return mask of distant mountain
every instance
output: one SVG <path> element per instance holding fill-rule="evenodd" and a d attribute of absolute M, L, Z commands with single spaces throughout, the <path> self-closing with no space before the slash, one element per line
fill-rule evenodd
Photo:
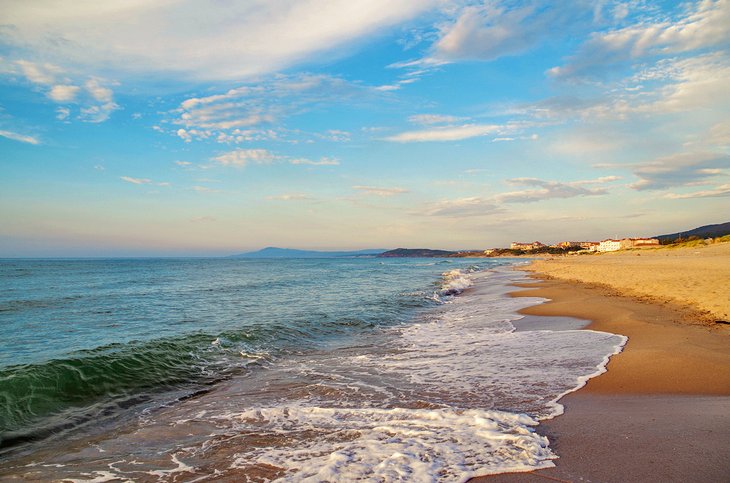
<path fill-rule="evenodd" d="M 378 257 L 387 258 L 404 258 L 402 257 L 421 258 L 448 257 L 456 253 L 456 252 L 442 250 L 420 249 L 413 249 L 400 248 L 388 251 L 378 254 Z"/>
<path fill-rule="evenodd" d="M 730 222 L 708 225 L 681 232 L 670 234 L 654 236 L 662 242 L 673 241 L 679 238 L 685 239 L 693 236 L 700 238 L 711 238 L 724 236 L 730 234 Z"/>
<path fill-rule="evenodd" d="M 256 251 L 233 255 L 228 258 L 329 258 L 352 257 L 374 257 L 386 251 L 386 249 L 374 249 L 354 251 L 323 251 L 303 250 L 273 247 L 269 247 Z"/>

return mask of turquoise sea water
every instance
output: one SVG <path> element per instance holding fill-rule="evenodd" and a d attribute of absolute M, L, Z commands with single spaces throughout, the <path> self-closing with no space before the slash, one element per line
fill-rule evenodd
<path fill-rule="evenodd" d="M 42 424 L 45 417 L 67 408 L 78 408 L 81 415 L 86 405 L 102 402 L 129 402 L 166 389 L 211 382 L 241 370 L 261 356 L 271 359 L 343 342 L 375 327 L 406 322 L 414 309 L 438 303 L 433 299 L 440 273 L 446 268 L 475 266 L 474 261 L 452 260 L 431 261 L 400 259 L 235 260 L 231 259 L 116 259 L 112 260 L 8 260 L 0 262 L 0 395 L 0 439 Z M 481 262 L 482 267 L 496 262 Z"/>
<path fill-rule="evenodd" d="M 612 334 L 572 330 L 514 330 L 517 309 L 540 301 L 507 297 L 511 283 L 522 277 L 507 259 L 204 259 L 0 260 L 0 464 L 0 477 L 21 475 L 27 479 L 182 481 L 224 475 L 256 481 L 289 480 L 460 481 L 471 475 L 550 465 L 551 453 L 546 439 L 530 429 L 541 419 L 561 412 L 556 398 L 598 373 L 625 340 Z"/>

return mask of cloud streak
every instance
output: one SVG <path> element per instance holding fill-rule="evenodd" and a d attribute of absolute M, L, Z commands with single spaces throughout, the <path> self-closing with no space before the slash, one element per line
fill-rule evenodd
<path fill-rule="evenodd" d="M 504 130 L 503 126 L 491 124 L 465 124 L 456 126 L 439 126 L 427 129 L 408 131 L 384 138 L 385 140 L 400 143 L 423 142 L 434 142 L 455 141 L 484 136 L 500 133 Z"/>
<path fill-rule="evenodd" d="M 10 131 L 4 130 L 0 130 L 0 137 L 3 137 L 12 140 L 28 144 L 39 145 L 40 141 L 35 137 L 29 135 L 25 135 Z"/>
<path fill-rule="evenodd" d="M 730 155 L 719 153 L 681 153 L 660 158 L 638 165 L 633 172 L 640 179 L 629 186 L 636 190 L 658 190 L 681 186 L 687 186 L 698 183 L 705 183 L 719 176 L 725 175 L 730 165 Z"/>
<path fill-rule="evenodd" d="M 367 186 L 357 185 L 352 187 L 352 189 L 360 191 L 365 194 L 370 195 L 381 197 L 391 197 L 397 195 L 408 193 L 409 191 L 406 189 L 398 187 L 383 187 Z"/>

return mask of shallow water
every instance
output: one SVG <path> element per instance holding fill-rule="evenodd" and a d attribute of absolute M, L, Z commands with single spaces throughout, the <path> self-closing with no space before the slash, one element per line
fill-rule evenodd
<path fill-rule="evenodd" d="M 72 274 L 81 281 L 53 298 L 59 302 L 31 303 L 35 298 L 49 300 L 48 294 L 30 296 L 21 283 L 0 302 L 0 316 L 19 324 L 39 317 L 76 328 L 74 317 L 80 317 L 83 337 L 54 338 L 49 324 L 44 325 L 55 362 L 46 359 L 26 341 L 39 335 L 23 334 L 21 343 L 2 350 L 5 359 L 26 358 L 28 365 L 5 366 L 0 385 L 7 401 L 24 396 L 11 382 L 21 374 L 46 368 L 46 379 L 26 375 L 29 381 L 61 380 L 67 373 L 47 368 L 78 365 L 79 379 L 69 379 L 67 393 L 81 380 L 89 386 L 79 398 L 50 408 L 45 415 L 23 416 L 20 408 L 5 419 L 27 417 L 5 434 L 4 475 L 86 481 L 136 480 L 202 481 L 214 477 L 247 478 L 252 481 L 285 480 L 462 481 L 473 475 L 549 466 L 553 456 L 546 439 L 533 431 L 539 420 L 561 413 L 557 399 L 603 369 L 608 356 L 618 351 L 626 339 L 616 335 L 567 328 L 515 331 L 516 310 L 542 300 L 506 297 L 512 282 L 523 276 L 503 265 L 514 262 L 503 260 L 347 260 L 233 260 L 161 261 L 145 266 L 146 261 L 40 262 L 29 270 L 48 282 Z M 105 331 L 110 317 L 116 321 L 120 343 L 110 345 L 114 336 Z M 100 325 L 97 317 L 101 305 L 111 311 Z M 61 386 L 46 383 L 47 399 L 61 398 L 49 388 Z M 89 378 L 88 367 L 98 368 L 100 380 Z M 31 285 L 42 291 L 44 282 L 36 280 Z M 3 266 L 2 274 L 19 268 Z M 70 270 L 65 263 L 80 263 Z"/>

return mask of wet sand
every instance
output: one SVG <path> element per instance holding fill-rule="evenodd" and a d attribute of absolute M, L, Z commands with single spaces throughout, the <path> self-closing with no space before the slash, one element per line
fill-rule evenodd
<path fill-rule="evenodd" d="M 568 261 L 534 263 L 529 269 L 538 270 L 537 283 L 525 284 L 513 296 L 544 297 L 552 301 L 522 310 L 525 315 L 566 316 L 592 320 L 586 328 L 627 335 L 630 339 L 623 352 L 612 358 L 607 367 L 608 372 L 589 381 L 584 388 L 563 398 L 566 411 L 564 415 L 540 425 L 537 431 L 550 437 L 552 447 L 559 456 L 555 468 L 520 474 L 509 474 L 478 478 L 472 481 L 703 481 L 730 481 L 730 328 L 707 317 L 708 308 L 700 303 L 681 303 L 681 299 L 620 289 L 621 273 L 603 277 L 601 285 L 545 278 L 544 266 L 561 267 L 575 279 L 581 271 L 596 276 L 602 271 L 624 270 L 631 278 L 637 276 L 631 263 L 622 266 L 613 256 L 608 263 L 596 256 L 597 267 L 576 268 Z M 680 254 L 673 260 L 674 269 L 684 271 L 684 278 L 702 278 L 702 270 L 687 262 L 687 256 Z M 714 257 L 716 268 L 712 273 L 724 277 L 730 266 L 718 251 Z M 636 269 L 640 277 L 651 277 L 652 263 Z M 666 276 L 660 269 L 656 277 Z M 614 270 L 608 270 L 606 263 L 613 265 Z"/>

